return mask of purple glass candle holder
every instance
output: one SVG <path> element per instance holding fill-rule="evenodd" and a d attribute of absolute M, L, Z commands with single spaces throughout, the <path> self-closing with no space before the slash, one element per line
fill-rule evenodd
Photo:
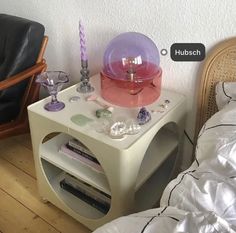
<path fill-rule="evenodd" d="M 58 111 L 64 108 L 65 106 L 65 104 L 57 99 L 57 95 L 63 86 L 63 84 L 68 82 L 69 80 L 69 75 L 64 72 L 60 71 L 47 71 L 37 75 L 36 82 L 41 84 L 48 92 L 51 96 L 52 97 L 51 102 L 47 103 L 44 107 L 47 111 L 54 111 L 52 112 Z"/>

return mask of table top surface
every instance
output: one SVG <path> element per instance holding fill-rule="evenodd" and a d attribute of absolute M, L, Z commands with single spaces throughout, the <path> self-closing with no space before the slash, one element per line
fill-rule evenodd
<path fill-rule="evenodd" d="M 91 93 L 87 94 L 82 94 L 76 91 L 79 84 L 74 85 L 67 88 L 59 92 L 58 96 L 58 100 L 65 102 L 65 108 L 60 111 L 56 112 L 50 112 L 44 109 L 44 105 L 50 101 L 51 101 L 51 97 L 48 97 L 37 102 L 33 104 L 28 107 L 28 111 L 39 115 L 40 116 L 53 121 L 68 128 L 68 135 L 71 130 L 76 131 L 87 136 L 116 148 L 120 149 L 124 149 L 129 147 L 147 132 L 152 126 L 156 124 L 172 110 L 184 102 L 185 98 L 184 95 L 175 92 L 162 89 L 160 97 L 153 103 L 149 105 L 145 106 L 148 111 L 150 111 L 152 119 L 146 124 L 141 126 L 141 130 L 138 134 L 132 135 L 127 135 L 122 139 L 112 139 L 109 135 L 102 133 L 97 132 L 94 128 L 94 124 L 98 125 L 97 124 L 98 119 L 95 114 L 96 110 L 101 109 L 101 107 L 96 102 L 92 101 L 86 101 L 86 98 L 90 95 L 95 95 L 99 96 L 99 100 L 104 103 L 115 108 L 114 109 L 112 116 L 113 119 L 137 119 L 137 116 L 140 109 L 139 107 L 131 108 L 122 107 L 110 104 L 100 97 L 100 75 L 98 74 L 90 78 L 92 86 L 95 87 L 95 91 Z M 71 117 L 77 114 L 81 114 L 93 120 L 92 122 L 88 123 L 84 126 L 78 125 L 71 121 Z M 69 101 L 72 96 L 78 96 L 81 98 L 76 102 L 71 102 Z M 167 99 L 170 101 L 167 108 L 165 109 L 160 106 Z M 152 113 L 151 110 L 160 110 L 164 112 L 158 112 Z"/>

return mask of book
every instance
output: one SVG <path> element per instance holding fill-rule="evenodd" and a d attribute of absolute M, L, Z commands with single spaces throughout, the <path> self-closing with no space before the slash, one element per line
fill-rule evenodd
<path fill-rule="evenodd" d="M 82 164 L 88 167 L 97 172 L 104 174 L 104 171 L 100 164 L 94 162 L 69 149 L 64 143 L 60 148 L 59 151 L 61 153 L 72 159 L 76 160 Z"/>
<path fill-rule="evenodd" d="M 66 183 L 64 179 L 61 181 L 60 182 L 60 187 L 65 190 L 77 197 L 79 198 L 88 204 L 92 206 L 98 210 L 105 214 L 109 211 L 110 207 L 110 205 L 102 203 L 88 196 L 84 193 L 77 189 Z"/>
<path fill-rule="evenodd" d="M 73 176 L 67 173 L 64 175 L 64 179 L 66 183 L 77 189 L 78 189 L 87 195 L 93 198 L 98 201 L 106 204 L 110 204 L 111 202 L 111 197 L 109 192 L 109 194 L 104 192 L 93 186 L 81 180 L 80 180 Z"/>
<path fill-rule="evenodd" d="M 69 143 L 67 143 L 65 144 L 67 148 L 75 152 L 88 159 L 96 163 L 100 164 L 99 162 L 95 157 L 88 154 L 87 153 L 80 150 L 71 146 Z"/>
<path fill-rule="evenodd" d="M 78 140 L 74 138 L 72 139 L 70 139 L 68 143 L 69 145 L 70 146 L 82 152 L 87 153 L 85 154 L 92 156 L 90 157 L 95 157 L 93 153 L 84 145 Z"/>

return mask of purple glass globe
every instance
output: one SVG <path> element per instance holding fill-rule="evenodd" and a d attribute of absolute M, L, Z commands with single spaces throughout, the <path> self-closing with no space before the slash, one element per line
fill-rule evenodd
<path fill-rule="evenodd" d="M 138 81 L 152 79 L 159 71 L 160 57 L 158 49 L 154 42 L 149 38 L 141 33 L 133 32 L 127 32 L 119 35 L 112 40 L 108 45 L 104 54 L 103 63 L 103 69 L 102 71 L 104 75 L 112 79 L 125 80 L 128 78 L 132 79 L 132 76 L 136 75 L 135 76 Z"/>

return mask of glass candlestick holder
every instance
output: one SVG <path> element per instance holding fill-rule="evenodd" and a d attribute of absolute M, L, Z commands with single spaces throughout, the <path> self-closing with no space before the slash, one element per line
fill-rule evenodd
<path fill-rule="evenodd" d="M 51 102 L 47 103 L 44 107 L 47 111 L 54 111 L 52 112 L 58 111 L 64 108 L 65 106 L 65 104 L 57 99 L 57 95 L 63 86 L 63 85 L 69 81 L 69 75 L 64 72 L 60 71 L 47 71 L 37 75 L 36 80 L 36 82 L 41 84 L 48 92 L 51 96 Z"/>
<path fill-rule="evenodd" d="M 94 91 L 94 86 L 93 88 L 89 82 L 89 78 L 88 61 L 86 60 L 81 60 L 81 66 L 82 68 L 80 72 L 81 74 L 81 81 L 80 85 L 77 89 L 78 92 L 83 93 L 89 93 Z"/>

